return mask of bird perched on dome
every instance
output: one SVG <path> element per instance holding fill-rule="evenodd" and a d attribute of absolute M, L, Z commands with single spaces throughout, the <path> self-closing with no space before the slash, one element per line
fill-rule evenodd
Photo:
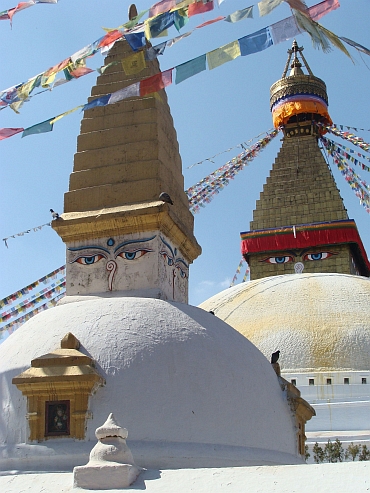
<path fill-rule="evenodd" d="M 271 364 L 274 364 L 278 362 L 279 357 L 280 353 L 280 350 L 277 351 L 273 353 L 272 352 L 271 360 Z"/>
<path fill-rule="evenodd" d="M 50 209 L 50 213 L 51 213 L 53 219 L 58 219 L 60 218 L 59 214 L 52 209 Z"/>
<path fill-rule="evenodd" d="M 168 193 L 164 192 L 163 192 L 159 195 L 159 199 L 164 202 L 173 205 L 173 201 L 172 200 Z"/>

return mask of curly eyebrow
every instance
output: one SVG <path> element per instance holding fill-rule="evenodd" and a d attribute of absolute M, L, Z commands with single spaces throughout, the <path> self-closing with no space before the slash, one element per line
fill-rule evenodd
<path fill-rule="evenodd" d="M 68 250 L 73 252 L 75 251 L 79 251 L 87 249 L 94 249 L 101 250 L 109 254 L 111 252 L 105 248 L 100 246 L 92 245 L 87 245 L 89 246 L 77 247 L 69 247 Z"/>
<path fill-rule="evenodd" d="M 115 248 L 114 253 L 115 253 L 121 248 L 129 244 L 146 242 L 151 240 L 155 238 L 157 236 L 155 235 L 149 238 L 140 239 L 128 240 L 120 244 Z"/>
<path fill-rule="evenodd" d="M 172 256 L 174 256 L 174 252 L 171 246 L 160 236 L 161 241 L 169 248 L 172 254 Z"/>
<path fill-rule="evenodd" d="M 177 258 L 176 257 L 175 262 L 178 262 L 184 264 L 185 267 L 188 268 L 190 267 L 185 263 L 185 262 L 184 260 L 180 258 Z"/>

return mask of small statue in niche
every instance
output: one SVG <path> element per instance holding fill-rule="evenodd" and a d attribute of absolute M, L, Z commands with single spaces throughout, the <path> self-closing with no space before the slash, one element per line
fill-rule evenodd
<path fill-rule="evenodd" d="M 69 407 L 68 402 L 56 402 L 52 403 L 48 402 L 46 403 L 47 411 L 47 426 L 46 435 L 60 435 L 58 434 L 69 435 Z"/>

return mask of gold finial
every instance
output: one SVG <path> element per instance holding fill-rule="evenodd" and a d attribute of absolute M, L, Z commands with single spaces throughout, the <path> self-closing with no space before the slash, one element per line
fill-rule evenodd
<path fill-rule="evenodd" d="M 314 76 L 303 54 L 304 48 L 298 46 L 296 40 L 293 40 L 292 48 L 287 51 L 288 57 L 283 73 L 282 78 L 286 77 L 290 62 L 294 53 L 294 57 L 290 67 L 292 69 L 289 75 L 290 76 L 300 75 L 304 75 L 302 68 L 302 64 L 298 57 L 298 53 L 301 58 L 306 69 L 310 76 Z"/>

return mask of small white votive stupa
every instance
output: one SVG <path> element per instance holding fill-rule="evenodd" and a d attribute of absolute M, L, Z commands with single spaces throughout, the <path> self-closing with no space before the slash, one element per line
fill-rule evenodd
<path fill-rule="evenodd" d="M 76 466 L 73 471 L 74 487 L 89 489 L 117 489 L 129 487 L 136 479 L 140 471 L 135 464 L 132 454 L 126 443 L 126 439 L 128 435 L 127 429 L 121 427 L 116 421 L 112 413 L 111 413 L 105 423 L 95 431 L 98 442 L 92 450 L 90 454 L 89 462 L 83 466 Z"/>

